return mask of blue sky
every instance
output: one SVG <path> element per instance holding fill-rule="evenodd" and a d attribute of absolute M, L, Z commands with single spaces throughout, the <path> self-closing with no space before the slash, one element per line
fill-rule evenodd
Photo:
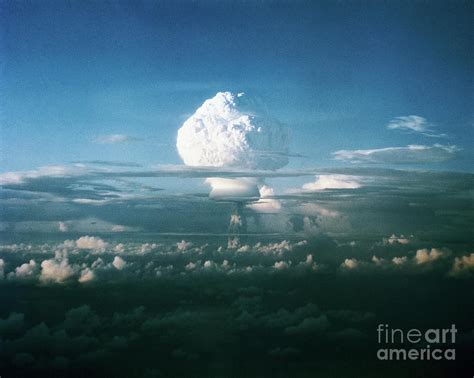
<path fill-rule="evenodd" d="M 348 163 L 333 161 L 331 153 L 337 151 L 440 144 L 459 147 L 452 160 L 435 163 L 409 165 L 426 169 L 472 171 L 473 156 L 470 151 L 474 118 L 472 113 L 473 77 L 472 51 L 473 33 L 471 25 L 472 3 L 459 1 L 446 3 L 400 2 L 393 4 L 374 2 L 250 2 L 246 3 L 224 2 L 175 3 L 171 2 L 71 2 L 29 2 L 3 3 L 0 22 L 2 30 L 1 59 L 2 63 L 1 164 L 3 171 L 31 169 L 39 166 L 91 160 L 118 160 L 144 164 L 177 164 L 181 162 L 175 148 L 176 132 L 185 119 L 206 99 L 223 90 L 242 91 L 262 98 L 272 113 L 290 127 L 292 135 L 291 152 L 309 156 L 304 159 L 292 159 L 292 166 L 340 166 Z M 448 137 L 434 138 L 418 133 L 387 129 L 388 123 L 396 117 L 414 115 L 425 118 L 432 130 Z M 92 143 L 98 137 L 112 134 L 128 135 L 141 140 L 131 143 L 109 144 Z"/>
<path fill-rule="evenodd" d="M 447 376 L 472 376 L 474 276 L 473 199 L 474 190 L 473 115 L 473 1 L 379 0 L 324 1 L 210 1 L 0 0 L 0 367 L 2 376 L 62 376 L 115 377 L 355 377 Z M 457 328 L 456 361 L 378 362 L 377 324 L 386 324 L 405 331 Z M 267 112 L 248 115 L 255 97 L 265 103 Z M 289 152 L 285 130 L 272 116 L 287 125 L 292 135 Z M 401 347 L 425 348 L 425 342 Z M 437 342 L 434 348 L 452 346 Z"/>

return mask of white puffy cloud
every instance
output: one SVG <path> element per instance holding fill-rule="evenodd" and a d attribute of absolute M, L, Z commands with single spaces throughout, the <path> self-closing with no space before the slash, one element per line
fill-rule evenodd
<path fill-rule="evenodd" d="M 277 199 L 272 198 L 275 194 L 273 188 L 266 185 L 262 185 L 259 189 L 260 199 L 257 201 L 247 205 L 247 207 L 251 209 L 260 213 L 277 213 L 281 210 L 282 206 L 281 202 Z"/>
<path fill-rule="evenodd" d="M 474 272 L 474 253 L 469 254 L 471 255 L 467 255 L 455 258 L 453 264 L 450 274 L 455 276 L 462 275 L 467 275 Z"/>
<path fill-rule="evenodd" d="M 356 176 L 335 174 L 333 175 L 320 175 L 316 176 L 316 181 L 314 182 L 304 184 L 302 188 L 303 192 L 313 192 L 328 189 L 356 189 L 361 187 L 360 179 Z"/>
<path fill-rule="evenodd" d="M 29 278 L 34 277 L 36 273 L 38 266 L 36 262 L 32 259 L 27 263 L 25 263 L 15 268 L 15 271 L 8 274 L 8 278 L 10 279 L 19 278 L 17 279 Z"/>
<path fill-rule="evenodd" d="M 388 267 L 390 263 L 394 265 L 399 266 L 406 264 L 408 261 L 408 257 L 404 256 L 400 257 L 395 257 L 390 261 L 388 261 L 384 259 L 374 255 L 372 258 L 372 262 L 378 267 Z"/>
<path fill-rule="evenodd" d="M 192 247 L 193 245 L 193 243 L 192 242 L 188 242 L 184 240 L 183 240 L 180 242 L 176 243 L 176 247 L 178 251 L 185 251 Z"/>
<path fill-rule="evenodd" d="M 251 247 L 250 245 L 244 245 L 240 247 L 239 247 L 236 252 L 250 252 L 252 248 Z"/>
<path fill-rule="evenodd" d="M 215 267 L 215 263 L 213 261 L 209 260 L 205 261 L 204 265 L 203 265 L 205 269 L 211 269 Z"/>
<path fill-rule="evenodd" d="M 392 245 L 401 244 L 403 245 L 408 244 L 412 241 L 408 238 L 407 238 L 403 235 L 397 236 L 394 234 L 393 234 L 388 238 L 383 238 L 382 242 L 384 246 L 385 245 Z"/>
<path fill-rule="evenodd" d="M 95 279 L 95 275 L 94 271 L 89 268 L 84 268 L 81 272 L 78 281 L 80 283 L 84 283 L 89 282 Z"/>
<path fill-rule="evenodd" d="M 115 256 L 113 261 L 112 264 L 117 270 L 121 270 L 125 268 L 127 264 L 125 260 L 118 256 Z"/>
<path fill-rule="evenodd" d="M 393 264 L 397 265 L 401 265 L 405 264 L 408 260 L 409 259 L 405 256 L 401 256 L 403 257 L 394 257 L 392 260 Z"/>
<path fill-rule="evenodd" d="M 160 245 L 155 243 L 144 243 L 142 244 L 141 244 L 138 254 L 142 255 L 148 253 L 157 248 L 161 246 Z"/>
<path fill-rule="evenodd" d="M 279 261 L 274 263 L 274 268 L 277 270 L 283 270 L 289 268 L 289 264 L 287 262 L 283 261 Z"/>
<path fill-rule="evenodd" d="M 16 256 L 24 256 L 26 263 L 8 271 L 7 279 L 33 279 L 51 283 L 82 283 L 114 279 L 120 275 L 121 279 L 143 276 L 166 276 L 210 272 L 217 274 L 266 274 L 285 269 L 289 273 L 299 274 L 326 270 L 360 274 L 369 274 L 379 269 L 391 273 L 410 272 L 418 275 L 428 271 L 444 272 L 456 277 L 471 276 L 474 268 L 474 255 L 451 257 L 451 253 L 447 248 L 419 249 L 416 253 L 410 252 L 406 254 L 375 256 L 371 258 L 350 257 L 342 256 L 339 262 L 324 261 L 325 257 L 321 256 L 321 262 L 314 253 L 314 249 L 308 246 L 306 241 L 297 241 L 280 240 L 276 242 L 246 244 L 231 250 L 221 244 L 195 244 L 191 247 L 188 241 L 180 242 L 186 252 L 184 255 L 177 249 L 176 240 L 161 244 L 144 244 L 135 241 L 112 245 L 108 251 L 111 255 L 100 258 L 91 263 L 91 253 L 80 253 L 74 240 L 67 240 L 60 244 L 44 244 L 24 245 L 22 249 L 17 246 L 6 246 L 16 251 Z M 31 254 L 46 255 L 54 252 L 56 256 L 39 264 L 38 259 L 28 261 Z M 160 247 L 152 256 L 144 256 L 140 251 L 143 246 L 147 251 Z M 347 248 L 351 243 L 337 244 Z M 129 261 L 127 256 L 133 256 L 133 262 Z M 240 221 L 235 217 L 235 223 Z M 5 267 L 5 261 L 0 263 Z M 381 247 L 380 241 L 376 246 Z"/>
<path fill-rule="evenodd" d="M 75 273 L 74 269 L 69 263 L 67 258 L 61 260 L 55 259 L 44 260 L 41 264 L 41 270 L 40 281 L 45 282 L 63 283 L 72 277 Z"/>
<path fill-rule="evenodd" d="M 266 185 L 261 185 L 263 186 L 259 188 L 259 190 L 261 198 L 267 198 L 271 197 L 275 195 L 274 189 Z"/>
<path fill-rule="evenodd" d="M 343 263 L 341 263 L 341 268 L 350 270 L 355 269 L 359 266 L 359 263 L 357 259 L 353 258 L 349 259 L 345 259 Z"/>
<path fill-rule="evenodd" d="M 281 241 L 283 242 L 277 243 L 272 243 L 261 245 L 263 244 L 258 243 L 255 245 L 255 249 L 259 252 L 265 254 L 270 254 L 281 255 L 285 252 L 289 252 L 293 250 L 294 246 L 292 243 L 286 240 Z"/>
<path fill-rule="evenodd" d="M 83 236 L 78 239 L 77 239 L 75 243 L 77 248 L 82 249 L 90 249 L 94 250 L 98 252 L 104 252 L 108 245 L 105 241 L 98 237 L 90 236 Z"/>
<path fill-rule="evenodd" d="M 197 265 L 197 263 L 189 262 L 185 267 L 185 268 L 187 271 L 191 271 L 195 269 L 196 269 Z"/>
<path fill-rule="evenodd" d="M 377 149 L 359 150 L 340 150 L 333 153 L 334 159 L 341 161 L 346 161 L 354 163 L 378 163 L 397 164 L 420 163 L 431 163 L 447 161 L 453 159 L 459 150 L 458 146 L 435 144 L 431 146 L 421 145 L 409 145 L 405 147 L 390 147 Z"/>
<path fill-rule="evenodd" d="M 308 254 L 306 257 L 305 261 L 300 263 L 299 266 L 304 266 L 309 267 L 314 271 L 316 271 L 320 269 L 320 266 L 315 262 L 314 261 L 313 256 L 312 254 Z"/>
<path fill-rule="evenodd" d="M 424 264 L 432 262 L 436 260 L 437 260 L 445 255 L 445 252 L 435 248 L 433 248 L 430 250 L 426 249 L 420 249 L 416 251 L 416 254 L 414 258 L 417 265 L 418 264 Z"/>
<path fill-rule="evenodd" d="M 270 118 L 259 109 L 257 103 L 242 93 L 236 94 L 229 92 L 219 92 L 212 98 L 205 101 L 188 120 L 186 120 L 178 132 L 177 143 L 178 152 L 186 165 L 193 166 L 220 167 L 234 167 L 256 169 L 276 169 L 285 166 L 288 162 L 288 148 L 289 140 L 286 128 L 276 121 Z"/>
<path fill-rule="evenodd" d="M 68 228 L 66 224 L 67 223 L 61 222 L 58 223 L 58 228 L 60 232 L 67 232 L 68 230 Z"/>
<path fill-rule="evenodd" d="M 372 261 L 375 265 L 380 266 L 382 265 L 387 261 L 382 258 L 378 258 L 380 257 L 374 255 L 372 258 Z"/>
<path fill-rule="evenodd" d="M 101 135 L 94 139 L 94 142 L 100 144 L 120 144 L 134 142 L 139 141 L 140 139 L 128 135 L 122 134 L 110 134 L 108 135 Z"/>
<path fill-rule="evenodd" d="M 450 254 L 450 250 L 441 250 L 436 248 L 428 249 L 425 248 L 417 250 L 415 255 L 411 260 L 411 266 L 415 265 L 420 267 L 428 264 L 438 260 L 445 257 Z M 389 265 L 401 267 L 402 266 L 408 266 L 409 260 L 408 256 L 397 256 L 388 261 L 382 258 L 376 256 L 372 256 L 372 261 L 376 266 L 381 267 L 388 267 Z"/>
<path fill-rule="evenodd" d="M 415 256 L 411 259 L 407 256 L 398 256 L 394 257 L 390 260 L 387 260 L 374 255 L 371 259 L 373 263 L 372 267 L 385 268 L 399 268 L 404 267 L 404 269 L 418 269 L 422 272 L 424 267 L 430 266 L 431 263 L 449 256 L 451 252 L 447 249 L 441 249 L 433 248 L 431 249 L 421 249 L 417 250 Z M 362 268 L 366 269 L 371 267 L 364 261 L 359 261 L 355 259 L 346 259 L 341 265 L 341 267 L 347 269 Z M 455 258 L 455 265 L 457 260 L 458 268 L 462 269 L 465 263 L 468 266 L 469 262 L 468 256 L 463 256 L 465 257 Z M 454 269 L 454 264 L 450 274 L 455 275 Z M 474 255 L 472 263 L 474 264 Z"/>

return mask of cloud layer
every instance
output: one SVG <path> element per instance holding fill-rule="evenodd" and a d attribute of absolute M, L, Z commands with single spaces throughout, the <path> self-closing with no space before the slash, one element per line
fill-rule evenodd
<path fill-rule="evenodd" d="M 409 145 L 405 147 L 390 147 L 377 149 L 357 150 L 342 150 L 334 152 L 333 156 L 335 160 L 344 161 L 354 163 L 402 164 L 417 163 L 432 163 L 448 161 L 453 159 L 459 150 L 456 146 L 448 145 L 435 144 L 431 146 L 421 145 Z"/>

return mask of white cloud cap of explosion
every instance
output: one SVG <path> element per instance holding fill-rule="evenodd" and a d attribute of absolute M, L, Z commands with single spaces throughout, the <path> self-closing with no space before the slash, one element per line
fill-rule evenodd
<path fill-rule="evenodd" d="M 184 163 L 189 166 L 212 167 L 226 167 L 242 169 L 274 170 L 285 166 L 288 162 L 288 153 L 289 137 L 287 128 L 277 121 L 268 116 L 256 100 L 251 99 L 243 93 L 219 92 L 213 98 L 206 100 L 182 126 L 178 131 L 177 142 L 177 149 Z M 259 180 L 252 178 L 222 178 L 214 177 L 205 180 L 211 187 L 210 197 L 216 200 L 246 201 L 260 199 L 260 194 L 258 188 Z"/>
<path fill-rule="evenodd" d="M 219 92 L 212 98 L 205 101 L 190 118 L 186 120 L 178 132 L 177 143 L 177 149 L 184 163 L 189 166 L 222 167 L 233 167 L 247 169 L 253 169 L 272 170 L 280 168 L 288 164 L 288 152 L 289 138 L 287 129 L 282 124 L 268 116 L 265 111 L 259 108 L 257 101 L 250 99 L 243 93 Z"/>
<path fill-rule="evenodd" d="M 240 178 L 236 179 L 222 178 L 208 178 L 205 182 L 211 186 L 210 198 L 217 200 L 223 200 L 230 201 L 234 200 L 238 201 L 247 200 L 256 200 L 260 198 L 260 193 L 258 187 L 258 180 L 254 178 Z"/>

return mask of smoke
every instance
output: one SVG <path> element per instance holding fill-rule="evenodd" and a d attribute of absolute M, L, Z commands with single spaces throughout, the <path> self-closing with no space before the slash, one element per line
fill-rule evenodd
<path fill-rule="evenodd" d="M 205 182 L 211 186 L 210 198 L 215 200 L 236 201 L 243 201 L 258 200 L 260 197 L 260 193 L 258 187 L 258 179 L 252 178 L 240 178 L 236 179 L 222 178 L 208 178 Z"/>
<path fill-rule="evenodd" d="M 283 167 L 288 164 L 289 135 L 286 127 L 276 120 L 270 117 L 260 104 L 255 100 L 250 98 L 243 93 L 219 92 L 212 98 L 205 101 L 184 123 L 178 131 L 177 140 L 177 149 L 185 165 L 197 167 L 220 167 L 246 169 L 273 170 Z M 245 203 L 250 201 L 254 202 L 260 199 L 259 186 L 263 185 L 263 179 L 258 179 L 245 177 L 239 178 L 223 178 L 213 177 L 205 180 L 211 186 L 210 197 L 215 200 L 234 201 L 234 207 L 230 220 L 228 233 L 229 237 L 228 248 L 237 248 L 240 244 L 240 234 L 246 229 L 245 218 L 241 215 Z"/>
<path fill-rule="evenodd" d="M 255 169 L 272 170 L 280 168 L 288 164 L 288 149 L 289 139 L 287 129 L 279 122 L 269 117 L 256 100 L 250 99 L 243 93 L 219 92 L 212 98 L 205 101 L 190 118 L 186 120 L 178 132 L 177 143 L 177 149 L 184 163 L 189 166 L 224 167 L 233 167 L 249 169 Z"/>
<path fill-rule="evenodd" d="M 228 230 L 228 249 L 234 249 L 240 247 L 240 235 L 246 232 L 247 226 L 245 218 L 243 215 L 243 202 L 234 202 L 232 213 L 230 219 Z"/>
<path fill-rule="evenodd" d="M 228 167 L 246 169 L 273 170 L 285 166 L 288 162 L 288 150 L 289 138 L 287 129 L 281 123 L 270 117 L 257 100 L 250 98 L 243 93 L 219 92 L 213 98 L 206 100 L 182 126 L 178 131 L 177 142 L 177 149 L 184 163 L 189 166 L 214 167 Z M 246 201 L 260 199 L 260 194 L 258 188 L 262 183 L 252 178 L 209 178 L 205 181 L 211 186 L 210 197 L 216 200 Z"/>

